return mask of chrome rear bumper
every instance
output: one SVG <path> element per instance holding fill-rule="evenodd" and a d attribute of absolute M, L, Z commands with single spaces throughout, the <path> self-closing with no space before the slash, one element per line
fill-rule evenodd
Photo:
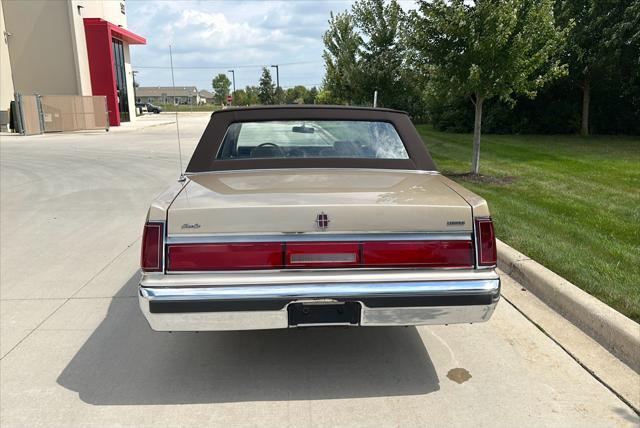
<path fill-rule="evenodd" d="M 459 278 L 450 280 L 445 279 L 446 272 L 424 272 L 343 274 L 332 278 L 344 281 L 301 283 L 289 281 L 273 284 L 256 283 L 212 285 L 220 282 L 221 277 L 213 275 L 207 280 L 204 275 L 192 276 L 190 281 L 188 275 L 166 275 L 143 278 L 139 288 L 139 305 L 152 329 L 159 331 L 195 331 L 273 329 L 289 327 L 288 306 L 295 303 L 357 302 L 361 304 L 359 326 L 394 326 L 483 322 L 490 318 L 499 299 L 500 279 L 493 270 L 459 275 L 449 272 L 449 276 Z M 287 275 L 290 280 L 297 278 L 295 274 Z M 328 279 L 322 275 L 313 279 Z"/>

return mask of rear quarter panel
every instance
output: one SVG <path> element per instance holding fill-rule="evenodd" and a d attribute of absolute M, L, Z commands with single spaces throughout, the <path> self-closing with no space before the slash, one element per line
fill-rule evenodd
<path fill-rule="evenodd" d="M 168 188 L 157 196 L 152 202 L 148 211 L 146 222 L 166 221 L 167 217 L 167 212 L 171 204 L 180 193 L 188 181 L 178 182 L 174 183 Z"/>
<path fill-rule="evenodd" d="M 472 213 L 473 217 L 490 217 L 490 212 L 486 200 L 452 180 L 443 176 L 440 176 L 441 182 L 446 185 L 465 199 L 472 209 Z"/>

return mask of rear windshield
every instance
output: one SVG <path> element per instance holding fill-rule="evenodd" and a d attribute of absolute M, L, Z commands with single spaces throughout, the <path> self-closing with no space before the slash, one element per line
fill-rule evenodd
<path fill-rule="evenodd" d="M 359 121 L 332 121 L 315 120 L 311 121 L 271 121 L 234 123 L 229 126 L 216 159 L 289 158 L 362 158 L 385 159 L 409 159 L 404 145 L 393 125 L 387 122 Z"/>

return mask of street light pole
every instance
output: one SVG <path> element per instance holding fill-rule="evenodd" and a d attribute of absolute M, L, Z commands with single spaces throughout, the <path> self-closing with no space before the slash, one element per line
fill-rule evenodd
<path fill-rule="evenodd" d="M 279 88 L 279 65 L 271 65 L 271 67 L 276 69 L 276 74 L 277 88 Z"/>
<path fill-rule="evenodd" d="M 279 96 L 280 92 L 279 77 L 279 65 L 271 65 L 271 67 L 276 69 L 276 82 L 277 80 L 276 91 L 277 95 Z M 280 102 L 279 98 L 278 100 L 277 99 L 278 103 Z"/>
<path fill-rule="evenodd" d="M 232 73 L 233 90 L 232 97 L 232 101 L 235 95 L 236 90 L 235 79 L 235 72 L 232 68 L 232 70 L 228 70 L 228 72 Z"/>

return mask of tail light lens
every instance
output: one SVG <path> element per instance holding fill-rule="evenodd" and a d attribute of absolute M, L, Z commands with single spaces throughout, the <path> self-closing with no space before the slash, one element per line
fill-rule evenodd
<path fill-rule="evenodd" d="M 475 221 L 475 231 L 478 255 L 478 266 L 495 266 L 497 263 L 497 253 L 495 236 L 493 224 L 491 218 L 477 218 Z"/>
<path fill-rule="evenodd" d="M 177 244 L 168 246 L 168 270 L 179 271 L 235 270 L 244 269 L 274 269 L 282 267 L 282 243 L 222 243 L 220 244 Z"/>
<path fill-rule="evenodd" d="M 142 238 L 141 259 L 141 269 L 146 272 L 157 272 L 162 271 L 162 257 L 163 247 L 164 227 L 164 223 L 150 223 L 145 224 Z"/>
<path fill-rule="evenodd" d="M 447 241 L 412 241 L 382 242 L 363 242 L 364 265 L 368 266 L 385 267 L 423 267 L 436 268 L 440 267 L 451 268 L 473 267 L 473 257 L 471 241 L 457 241 L 453 240 Z"/>
<path fill-rule="evenodd" d="M 301 268 L 393 267 L 402 268 L 473 268 L 473 244 L 471 240 L 435 240 L 433 241 L 391 241 L 345 242 L 279 242 L 175 244 L 167 246 L 167 271 L 207 271 L 294 268 Z"/>

